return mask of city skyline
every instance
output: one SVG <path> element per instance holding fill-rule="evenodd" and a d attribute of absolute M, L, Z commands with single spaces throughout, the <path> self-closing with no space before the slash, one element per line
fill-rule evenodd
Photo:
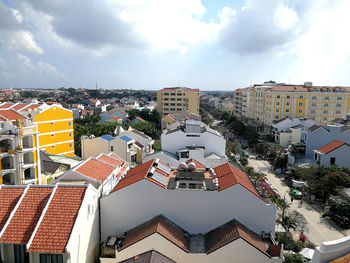
<path fill-rule="evenodd" d="M 346 25 L 350 23 L 346 10 L 350 9 L 350 3 L 345 1 L 288 1 L 280 0 L 198 1 L 138 1 L 130 3 L 123 1 L 91 1 L 87 4 L 82 1 L 19 1 L 1 0 L 0 8 L 0 88 L 48 88 L 71 87 L 94 88 L 97 82 L 99 88 L 114 89 L 149 89 L 156 90 L 163 87 L 182 86 L 207 90 L 233 90 L 272 79 L 278 82 L 301 84 L 309 80 L 316 85 L 350 86 L 346 75 L 350 68 L 350 52 L 347 47 L 350 43 L 350 38 L 346 33 Z"/>

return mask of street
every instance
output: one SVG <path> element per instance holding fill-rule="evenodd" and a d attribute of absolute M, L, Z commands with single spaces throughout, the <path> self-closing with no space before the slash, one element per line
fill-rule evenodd
<path fill-rule="evenodd" d="M 305 202 L 303 202 L 301 206 L 300 200 L 294 200 L 291 205 L 289 209 L 291 211 L 295 210 L 304 215 L 305 218 L 308 223 L 309 230 L 306 234 L 310 241 L 316 245 L 320 245 L 324 241 L 328 241 L 338 239 L 348 235 L 350 235 L 350 230 L 346 231 L 342 231 L 334 224 L 327 219 L 321 217 L 322 213 L 318 211 Z M 256 160 L 254 155 L 250 155 L 249 160 L 249 166 L 253 167 L 258 173 L 260 171 L 266 175 L 267 180 L 271 187 L 275 189 L 282 198 L 285 196 L 286 200 L 290 205 L 291 201 L 289 194 L 290 188 L 284 184 L 284 182 L 273 173 L 270 169 L 270 164 L 266 161 Z"/>

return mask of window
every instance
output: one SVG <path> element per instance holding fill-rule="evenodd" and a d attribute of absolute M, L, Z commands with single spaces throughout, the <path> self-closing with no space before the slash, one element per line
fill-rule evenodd
<path fill-rule="evenodd" d="M 169 105 L 174 106 L 175 106 L 175 103 L 172 103 Z"/>
<path fill-rule="evenodd" d="M 290 96 L 288 94 L 287 99 L 290 99 Z"/>
<path fill-rule="evenodd" d="M 329 112 L 326 110 L 324 110 L 323 113 L 325 113 L 325 114 Z"/>
<path fill-rule="evenodd" d="M 175 98 L 171 98 L 171 101 L 175 101 Z"/>
<path fill-rule="evenodd" d="M 72 133 L 69 133 L 69 137 L 72 137 Z"/>
<path fill-rule="evenodd" d="M 63 263 L 63 256 L 60 254 L 40 254 L 40 263 Z"/>
<path fill-rule="evenodd" d="M 336 114 L 340 114 L 340 111 L 338 110 L 337 109 Z"/>
<path fill-rule="evenodd" d="M 303 103 L 301 102 L 300 101 L 298 105 L 300 106 L 303 106 Z"/>
<path fill-rule="evenodd" d="M 56 147 L 53 145 L 50 147 L 53 149 Z"/>
<path fill-rule="evenodd" d="M 72 143 L 69 143 L 69 147 L 72 148 Z"/>
<path fill-rule="evenodd" d="M 14 244 L 14 245 L 15 263 L 29 263 L 29 253 L 25 252 L 25 245 L 19 244 Z"/>
<path fill-rule="evenodd" d="M 286 106 L 289 106 L 291 104 L 288 102 L 286 102 Z"/>
<path fill-rule="evenodd" d="M 315 113 L 315 110 L 311 110 L 311 113 Z"/>
<path fill-rule="evenodd" d="M 70 125 L 68 126 L 72 126 L 72 122 L 70 120 L 68 124 Z"/>
<path fill-rule="evenodd" d="M 312 103 L 311 106 L 314 107 L 316 106 L 316 103 Z"/>
<path fill-rule="evenodd" d="M 323 117 L 323 120 L 327 120 L 327 117 Z"/>
<path fill-rule="evenodd" d="M 342 100 L 342 97 L 337 97 L 337 100 Z"/>
<path fill-rule="evenodd" d="M 276 115 L 275 118 L 276 119 L 278 119 L 280 117 Z"/>
<path fill-rule="evenodd" d="M 53 122 L 51 122 L 51 125 L 53 125 Z"/>
<path fill-rule="evenodd" d="M 169 94 L 172 96 L 173 96 L 177 95 L 174 93 Z"/>
<path fill-rule="evenodd" d="M 171 108 L 170 111 L 174 112 L 175 110 L 175 108 Z"/>
<path fill-rule="evenodd" d="M 164 98 L 165 101 L 168 101 L 170 99 L 168 98 Z"/>
<path fill-rule="evenodd" d="M 55 134 L 51 134 L 52 138 L 54 135 Z"/>
<path fill-rule="evenodd" d="M 289 109 L 286 109 L 286 112 L 289 112 Z"/>
<path fill-rule="evenodd" d="M 164 93 L 165 96 L 168 96 L 170 94 L 168 93 Z"/>
<path fill-rule="evenodd" d="M 316 152 L 314 155 L 314 160 L 315 160 L 319 159 L 317 158 L 318 156 Z"/>
<path fill-rule="evenodd" d="M 278 103 L 277 101 L 276 105 L 280 105 L 279 101 Z"/>
<path fill-rule="evenodd" d="M 331 157 L 330 160 L 330 164 L 333 165 L 335 164 L 335 160 L 336 158 L 335 157 Z"/>
<path fill-rule="evenodd" d="M 164 106 L 169 106 L 169 103 L 164 103 Z"/>
<path fill-rule="evenodd" d="M 325 96 L 325 100 L 329 100 L 329 99 L 328 95 L 326 98 Z"/>
<path fill-rule="evenodd" d="M 304 99 L 303 98 L 302 94 L 301 96 L 299 96 L 300 99 Z"/>
<path fill-rule="evenodd" d="M 181 152 L 180 154 L 181 158 L 189 158 L 189 152 Z"/>
<path fill-rule="evenodd" d="M 336 104 L 336 107 L 341 107 L 341 104 Z"/>
<path fill-rule="evenodd" d="M 182 106 L 182 103 L 177 103 L 177 106 Z"/>
<path fill-rule="evenodd" d="M 110 148 L 111 152 L 115 151 L 114 150 L 114 147 L 112 145 Z"/>
<path fill-rule="evenodd" d="M 277 98 L 280 98 L 280 95 L 277 95 Z"/>
<path fill-rule="evenodd" d="M 316 96 L 314 96 L 313 95 L 312 100 L 316 100 Z"/>
<path fill-rule="evenodd" d="M 279 109 L 276 109 L 276 112 L 279 112 Z"/>
<path fill-rule="evenodd" d="M 325 102 L 324 107 L 328 107 L 328 104 L 326 103 Z"/>
<path fill-rule="evenodd" d="M 299 108 L 298 113 L 302 113 L 302 109 L 300 109 Z"/>

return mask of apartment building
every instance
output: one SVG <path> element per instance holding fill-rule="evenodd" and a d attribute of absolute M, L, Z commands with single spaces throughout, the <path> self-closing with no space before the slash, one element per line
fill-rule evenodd
<path fill-rule="evenodd" d="M 50 154 L 61 155 L 72 157 L 74 157 L 74 141 L 73 118 L 73 111 L 64 108 L 59 104 L 48 105 L 46 104 L 33 104 L 17 103 L 15 104 L 6 102 L 1 104 L 0 105 L 0 110 L 11 110 L 22 115 L 26 119 L 34 123 L 37 127 L 38 136 L 37 141 L 40 150 L 43 150 Z"/>
<path fill-rule="evenodd" d="M 296 85 L 278 84 L 274 82 L 266 82 L 261 85 L 257 85 L 247 88 L 247 92 L 249 97 L 247 101 L 248 109 L 246 114 L 249 119 L 264 125 L 271 126 L 274 122 L 284 118 L 292 117 L 301 118 L 306 118 L 314 120 L 317 124 L 326 124 L 332 120 L 346 116 L 350 110 L 350 87 L 328 86 L 313 86 L 311 82 L 306 82 L 302 85 Z M 242 100 L 238 100 L 236 106 L 238 107 L 237 114 L 242 113 Z M 242 91 L 238 91 L 240 94 Z"/>
<path fill-rule="evenodd" d="M 172 87 L 170 88 L 165 88 L 157 92 L 157 109 L 161 116 L 166 115 L 170 113 L 174 113 L 186 111 L 189 111 L 190 113 L 199 114 L 199 108 L 200 102 L 199 97 L 200 93 L 199 89 L 195 89 L 180 87 Z"/>

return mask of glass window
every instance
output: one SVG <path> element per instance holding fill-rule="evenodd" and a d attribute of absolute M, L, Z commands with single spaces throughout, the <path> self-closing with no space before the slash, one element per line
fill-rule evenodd
<path fill-rule="evenodd" d="M 303 106 L 303 103 L 301 102 L 299 102 L 299 106 Z"/>
<path fill-rule="evenodd" d="M 69 133 L 69 137 L 72 137 L 72 133 Z"/>
<path fill-rule="evenodd" d="M 302 99 L 303 99 L 303 98 L 302 94 L 299 98 Z"/>
<path fill-rule="evenodd" d="M 114 147 L 112 145 L 110 148 L 111 152 L 115 151 L 114 150 Z"/>
<path fill-rule="evenodd" d="M 288 94 L 287 99 L 290 99 L 290 96 Z"/>
<path fill-rule="evenodd" d="M 277 95 L 277 98 L 280 98 L 280 95 Z"/>
<path fill-rule="evenodd" d="M 328 95 L 326 98 L 325 96 L 325 100 L 329 100 L 329 99 Z"/>
<path fill-rule="evenodd" d="M 313 95 L 312 100 L 316 100 L 316 96 L 314 96 Z"/>
<path fill-rule="evenodd" d="M 279 101 L 278 103 L 277 101 L 276 105 L 280 105 Z"/>
<path fill-rule="evenodd" d="M 290 103 L 288 102 L 286 102 L 286 106 L 289 106 Z"/>
<path fill-rule="evenodd" d="M 302 113 L 302 109 L 299 109 L 298 112 L 301 113 Z"/>
<path fill-rule="evenodd" d="M 40 254 L 40 263 L 63 263 L 63 256 L 60 254 Z"/>
<path fill-rule="evenodd" d="M 19 244 L 14 244 L 14 245 L 15 263 L 29 263 L 29 253 L 25 252 L 25 245 Z"/>
<path fill-rule="evenodd" d="M 70 120 L 68 124 L 70 125 L 68 126 L 72 126 L 72 122 Z"/>

